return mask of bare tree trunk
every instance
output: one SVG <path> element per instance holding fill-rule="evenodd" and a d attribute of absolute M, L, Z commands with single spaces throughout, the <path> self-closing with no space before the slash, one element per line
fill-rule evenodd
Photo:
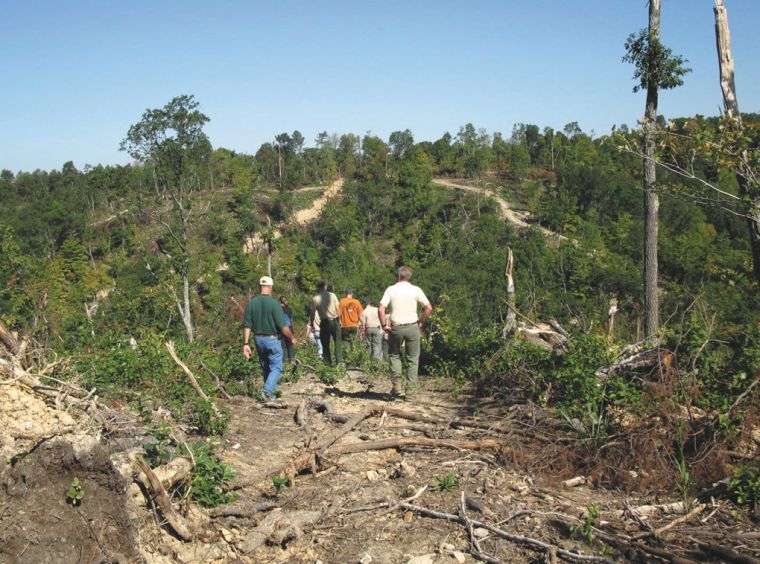
<path fill-rule="evenodd" d="M 725 115 L 735 121 L 738 128 L 742 129 L 742 122 L 736 93 L 734 77 L 734 64 L 730 47 L 730 35 L 727 12 L 722 0 L 715 0 L 715 23 L 716 41 L 719 63 L 721 88 L 723 94 Z M 737 171 L 736 177 L 742 194 L 750 197 L 747 213 L 747 218 L 754 271 L 756 281 L 760 284 L 760 193 L 749 181 L 748 170 L 743 167 L 748 167 L 748 156 L 746 150 L 741 153 L 742 169 Z"/>
<path fill-rule="evenodd" d="M 657 290 L 658 268 L 657 246 L 658 238 L 658 220 L 659 198 L 655 188 L 656 179 L 655 136 L 657 125 L 658 85 L 655 78 L 650 78 L 647 87 L 646 107 L 643 125 L 644 135 L 644 167 L 645 217 L 644 272 L 645 297 L 644 301 L 645 333 L 646 337 L 652 337 L 658 332 L 659 324 L 659 308 Z M 659 39 L 660 19 L 660 0 L 649 0 L 649 37 Z"/>
<path fill-rule="evenodd" d="M 189 343 L 194 341 L 194 328 L 192 322 L 190 303 L 189 280 L 187 273 L 183 273 L 182 279 L 183 281 L 183 302 L 181 312 L 182 321 L 185 327 Z"/>

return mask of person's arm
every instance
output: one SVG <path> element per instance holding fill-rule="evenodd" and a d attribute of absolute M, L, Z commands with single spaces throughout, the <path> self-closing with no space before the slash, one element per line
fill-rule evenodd
<path fill-rule="evenodd" d="M 386 306 L 381 303 L 378 308 L 378 315 L 380 322 L 382 328 L 384 332 L 388 332 L 390 329 L 389 324 L 386 323 Z"/>
<path fill-rule="evenodd" d="M 250 328 L 244 326 L 243 335 L 243 339 L 244 343 L 243 348 L 243 354 L 247 360 L 251 357 L 251 349 L 249 343 L 251 332 Z"/>
<path fill-rule="evenodd" d="M 292 342 L 293 346 L 297 346 L 297 340 L 294 334 L 288 326 L 283 326 L 281 329 L 282 334 Z"/>
<path fill-rule="evenodd" d="M 421 330 L 424 327 L 425 323 L 432 313 L 432 305 L 428 302 L 423 308 L 422 312 L 418 321 L 418 325 Z"/>

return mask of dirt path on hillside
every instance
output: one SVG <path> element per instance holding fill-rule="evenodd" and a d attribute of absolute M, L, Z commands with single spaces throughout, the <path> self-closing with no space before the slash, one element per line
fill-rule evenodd
<path fill-rule="evenodd" d="M 490 189 L 468 185 L 443 178 L 436 178 L 432 181 L 437 185 L 482 195 L 489 197 L 495 200 L 499 206 L 500 214 L 503 219 L 521 228 L 527 228 L 532 225 L 528 222 L 531 216 L 529 212 L 525 211 L 515 211 L 505 199 Z M 564 236 L 560 236 L 556 233 L 543 227 L 537 226 L 540 231 L 548 238 L 558 239 L 564 239 Z"/>
<path fill-rule="evenodd" d="M 298 189 L 297 192 L 324 190 L 323 194 L 313 202 L 311 206 L 302 210 L 298 210 L 293 216 L 292 221 L 298 225 L 303 226 L 319 217 L 322 210 L 329 201 L 339 194 L 344 184 L 344 178 L 339 178 L 326 188 L 309 186 Z M 263 245 L 264 241 L 260 233 L 258 233 L 245 241 L 243 248 L 244 254 L 250 254 Z M 281 236 L 281 228 L 286 224 L 284 223 L 273 226 L 273 232 L 276 239 Z"/>
<path fill-rule="evenodd" d="M 298 225 L 303 225 L 317 218 L 329 200 L 336 196 L 340 191 L 344 184 L 344 179 L 340 178 L 332 183 L 317 200 L 314 201 L 311 207 L 297 211 L 293 219 Z M 301 191 L 313 190 L 313 187 L 301 188 Z"/>

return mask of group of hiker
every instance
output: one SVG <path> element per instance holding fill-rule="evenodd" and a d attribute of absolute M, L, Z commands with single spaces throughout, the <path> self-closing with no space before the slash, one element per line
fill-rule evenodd
<path fill-rule="evenodd" d="M 326 280 L 320 282 L 310 304 L 307 339 L 315 345 L 322 360 L 329 365 L 343 364 L 343 348 L 359 341 L 366 342 L 371 357 L 377 360 L 387 359 L 391 368 L 392 387 L 390 393 L 394 398 L 406 399 L 416 393 L 420 353 L 420 336 L 422 328 L 432 312 L 432 306 L 420 287 L 411 284 L 412 269 L 404 265 L 396 270 L 396 283 L 387 287 L 378 305 L 367 299 L 364 307 L 349 289 L 341 300 L 331 291 Z M 292 325 L 292 313 L 285 298 L 281 297 L 279 302 L 272 297 L 273 280 L 269 275 L 260 278 L 260 293 L 247 304 L 243 321 L 243 354 L 249 360 L 252 355 L 250 341 L 252 336 L 264 380 L 263 397 L 271 401 L 277 397 L 277 387 L 283 368 L 283 359 L 294 360 L 297 342 Z M 402 350 L 406 356 L 406 378 L 402 377 Z"/>

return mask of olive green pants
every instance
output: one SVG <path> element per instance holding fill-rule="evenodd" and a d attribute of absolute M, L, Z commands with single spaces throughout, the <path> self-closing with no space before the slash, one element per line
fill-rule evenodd
<path fill-rule="evenodd" d="M 407 359 L 407 365 L 405 385 L 405 390 L 407 394 L 412 394 L 417 390 L 419 361 L 421 348 L 420 337 L 420 331 L 416 322 L 412 324 L 392 327 L 389 342 L 389 357 L 394 387 L 398 385 L 400 379 L 403 383 L 401 355 L 402 347 L 405 352 Z"/>

